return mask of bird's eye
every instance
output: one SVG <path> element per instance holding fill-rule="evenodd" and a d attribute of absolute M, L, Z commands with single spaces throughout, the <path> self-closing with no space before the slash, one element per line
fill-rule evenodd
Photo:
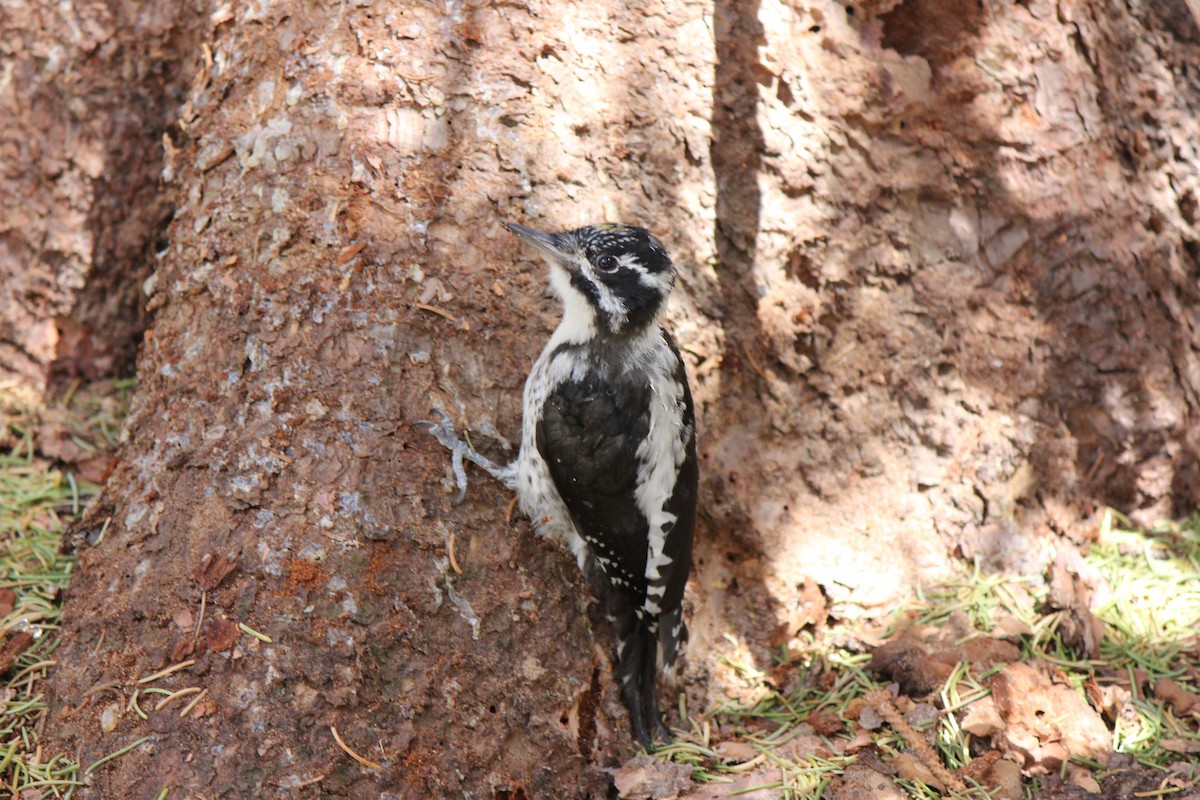
<path fill-rule="evenodd" d="M 619 262 L 617 258 L 611 255 L 604 255 L 597 258 L 596 265 L 600 271 L 608 273 L 616 271 L 619 267 Z"/>

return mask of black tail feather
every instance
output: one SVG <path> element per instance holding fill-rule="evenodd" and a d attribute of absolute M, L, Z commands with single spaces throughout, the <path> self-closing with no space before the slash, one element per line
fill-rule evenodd
<path fill-rule="evenodd" d="M 659 655 L 659 633 L 631 611 L 625 619 L 619 621 L 618 656 L 617 672 L 624 702 L 629 712 L 632 731 L 635 740 L 648 751 L 653 749 L 654 737 L 669 743 L 670 734 L 663 722 L 658 706 L 656 689 Z"/>
<path fill-rule="evenodd" d="M 643 660 L 640 673 L 641 689 L 641 698 L 644 722 L 650 733 L 665 743 L 670 743 L 670 733 L 664 723 L 658 707 L 656 686 L 658 670 L 657 636 L 654 631 L 644 630 L 645 642 L 643 652 Z"/>

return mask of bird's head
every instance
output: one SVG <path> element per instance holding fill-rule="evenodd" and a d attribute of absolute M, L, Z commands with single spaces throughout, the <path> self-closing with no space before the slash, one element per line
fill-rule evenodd
<path fill-rule="evenodd" d="M 630 336 L 652 327 L 664 307 L 674 281 L 674 267 L 662 243 L 645 228 L 620 224 L 604 223 L 553 234 L 506 222 L 505 227 L 523 241 L 537 249 L 551 267 L 551 282 L 564 304 L 564 322 L 600 336 Z"/>

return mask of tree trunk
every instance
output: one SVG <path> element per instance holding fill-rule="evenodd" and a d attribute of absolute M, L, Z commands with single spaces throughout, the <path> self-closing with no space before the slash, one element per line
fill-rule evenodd
<path fill-rule="evenodd" d="M 178 200 L 155 271 L 145 282 L 151 320 L 138 361 L 139 386 L 116 468 L 79 529 L 80 573 L 70 592 L 52 692 L 52 740 L 88 762 L 148 735 L 148 743 L 96 770 L 83 797 L 204 796 L 385 796 L 606 797 L 605 767 L 628 754 L 628 730 L 609 671 L 610 632 L 589 620 L 585 590 L 568 556 L 505 520 L 506 493 L 475 472 L 466 504 L 454 509 L 446 454 L 412 423 L 442 406 L 491 454 L 519 435 L 521 381 L 558 317 L 541 270 L 497 224 L 501 217 L 549 228 L 610 219 L 647 225 L 668 241 L 682 274 L 670 321 L 690 363 L 700 419 L 703 482 L 687 686 L 695 709 L 724 680 L 716 656 L 735 648 L 766 661 L 770 635 L 799 621 L 809 577 L 844 608 L 877 608 L 948 572 L 954 553 L 995 568 L 1037 573 L 1048 537 L 1087 535 L 1083 522 L 1100 503 L 1154 516 L 1196 504 L 1197 292 L 1197 35 L 1184 7 L 1170 3 L 1002 2 L 716 3 L 609 4 L 334 6 L 297 2 L 204 9 L 202 34 L 168 37 L 162 57 L 175 64 L 202 55 L 161 170 Z M 134 217 L 154 218 L 153 170 L 130 177 Z M 189 694 L 158 711 L 146 688 L 207 690 L 185 717 Z M 172 109 L 165 87 L 151 106 Z"/>
<path fill-rule="evenodd" d="M 81 569 L 64 614 L 71 620 L 52 694 L 65 719 L 53 732 L 85 764 L 147 734 L 153 743 L 94 773 L 98 793 L 133 798 L 170 786 L 186 795 L 292 797 L 302 784 L 323 795 L 434 797 L 469 792 L 513 796 L 605 796 L 609 779 L 592 765 L 611 766 L 629 750 L 625 720 L 609 674 L 609 636 L 590 627 L 586 590 L 567 554 L 505 524 L 506 494 L 477 476 L 467 505 L 452 510 L 447 454 L 413 424 L 439 405 L 480 429 L 518 430 L 520 383 L 557 317 L 541 272 L 499 226 L 500 215 L 526 220 L 541 206 L 560 209 L 558 223 L 632 213 L 614 202 L 643 170 L 609 151 L 627 136 L 642 156 L 669 165 L 676 149 L 667 124 L 641 120 L 619 92 L 607 98 L 607 121 L 591 115 L 609 80 L 577 87 L 555 51 L 569 45 L 533 31 L 564 28 L 548 8 L 537 17 L 494 7 L 443 12 L 409 7 L 382 15 L 369 6 L 333 13 L 314 3 L 215 10 L 204 62 L 164 165 L 180 197 L 157 270 L 145 283 L 153 321 L 140 354 L 138 391 L 117 466 L 81 528 Z M 160 697 L 140 695 L 148 720 L 126 711 L 113 731 L 99 735 L 98 718 L 125 709 L 138 680 L 178 662 L 194 662 L 153 685 L 209 690 L 189 715 L 149 710 Z M 607 163 L 611 211 L 571 204 L 573 174 L 594 174 Z M 562 115 L 531 101 L 530 88 L 558 70 L 577 114 Z M 655 24 L 704 33 L 701 5 Z M 597 38 L 588 70 L 613 57 L 615 43 Z M 650 76 L 629 60 L 620 81 L 649 86 Z M 336 742 L 334 728 L 348 747 L 379 768 L 356 764 Z M 115 682 L 126 695 L 120 702 L 94 690 Z M 552 134 L 575 139 L 574 152 L 564 154 Z M 241 630 L 239 623 L 270 637 L 269 644 Z"/>

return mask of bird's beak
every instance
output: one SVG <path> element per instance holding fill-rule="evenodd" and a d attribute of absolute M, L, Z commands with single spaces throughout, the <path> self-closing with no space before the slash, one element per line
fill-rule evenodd
<path fill-rule="evenodd" d="M 568 255 L 562 244 L 559 236 L 546 233 L 521 225 L 505 221 L 501 223 L 511 232 L 524 242 L 534 247 L 545 256 L 561 261 L 566 260 Z"/>

